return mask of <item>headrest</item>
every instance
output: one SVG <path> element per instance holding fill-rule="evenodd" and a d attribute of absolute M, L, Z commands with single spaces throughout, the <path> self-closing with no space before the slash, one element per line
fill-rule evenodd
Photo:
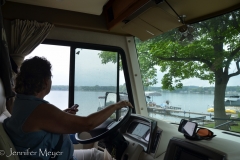
<path fill-rule="evenodd" d="M 11 116 L 11 114 L 7 111 L 6 106 L 6 100 L 3 84 L 1 78 L 0 79 L 0 123 L 2 123 L 4 119 Z"/>
<path fill-rule="evenodd" d="M 2 122 L 7 118 L 11 116 L 11 114 L 6 110 L 1 114 L 0 115 L 0 123 L 4 123 Z"/>
<path fill-rule="evenodd" d="M 3 83 L 0 77 L 0 116 L 6 109 L 6 99 L 4 89 Z"/>

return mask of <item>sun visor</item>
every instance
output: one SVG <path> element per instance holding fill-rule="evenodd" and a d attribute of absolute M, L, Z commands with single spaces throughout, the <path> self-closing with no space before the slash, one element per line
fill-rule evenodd
<path fill-rule="evenodd" d="M 150 25 L 141 19 L 137 17 L 137 18 L 134 19 L 123 26 L 122 29 L 128 33 L 137 37 L 143 41 L 155 36 L 161 34 L 162 32 L 156 28 Z"/>
<path fill-rule="evenodd" d="M 169 31 L 170 30 L 174 28 L 180 27 L 182 24 L 181 22 L 180 24 L 178 17 L 176 15 L 172 15 L 169 13 L 163 10 L 162 8 L 158 7 L 152 7 L 140 15 L 139 18 L 141 19 L 150 25 L 151 25 L 160 30 L 163 32 Z"/>
<path fill-rule="evenodd" d="M 170 30 L 174 28 L 180 27 L 183 24 L 178 21 L 178 17 L 172 15 L 165 11 L 159 7 L 152 7 L 146 11 L 135 18 L 129 22 L 122 26 L 122 29 L 128 33 L 133 35 L 137 37 L 142 40 L 146 40 L 154 37 Z"/>

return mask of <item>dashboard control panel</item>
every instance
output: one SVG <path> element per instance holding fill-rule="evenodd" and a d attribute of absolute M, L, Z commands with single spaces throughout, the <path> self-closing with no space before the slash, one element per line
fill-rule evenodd
<path fill-rule="evenodd" d="M 121 128 L 120 131 L 123 135 L 137 142 L 138 143 L 143 147 L 145 152 L 150 153 L 156 152 L 155 151 L 159 140 L 160 134 L 158 137 L 156 133 L 161 134 L 157 132 L 157 122 L 151 119 L 146 118 L 139 115 L 131 115 L 130 119 L 129 120 L 124 127 Z"/>

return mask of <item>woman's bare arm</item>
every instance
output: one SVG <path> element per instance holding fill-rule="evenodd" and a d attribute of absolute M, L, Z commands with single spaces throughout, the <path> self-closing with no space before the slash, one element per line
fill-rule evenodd
<path fill-rule="evenodd" d="M 26 121 L 23 126 L 23 131 L 28 132 L 43 130 L 50 132 L 55 133 L 67 134 L 80 132 L 85 131 L 89 131 L 101 124 L 109 117 L 114 113 L 114 111 L 123 107 L 127 106 L 132 107 L 131 103 L 126 101 L 121 101 L 117 103 L 109 106 L 100 111 L 94 113 L 86 117 L 78 116 L 67 113 L 62 111 L 53 105 L 49 104 L 42 104 L 37 107 L 29 117 Z"/>

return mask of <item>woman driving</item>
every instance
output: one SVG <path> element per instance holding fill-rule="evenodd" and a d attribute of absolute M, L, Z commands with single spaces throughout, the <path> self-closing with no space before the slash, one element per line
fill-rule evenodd
<path fill-rule="evenodd" d="M 12 116 L 4 121 L 3 125 L 5 130 L 11 139 L 16 149 L 21 160 L 30 159 L 38 159 L 47 160 L 51 159 L 66 160 L 76 160 L 105 159 L 109 157 L 111 160 L 111 156 L 96 149 L 80 150 L 74 150 L 73 145 L 68 135 L 68 134 L 77 133 L 85 131 L 89 131 L 101 124 L 118 109 L 120 109 L 127 106 L 132 107 L 131 103 L 127 101 L 121 101 L 115 104 L 113 104 L 98 112 L 92 114 L 86 117 L 76 116 L 77 108 L 69 109 L 62 111 L 55 106 L 44 100 L 44 98 L 50 91 L 52 83 L 51 78 L 51 65 L 49 61 L 44 58 L 38 57 L 34 57 L 23 62 L 16 80 L 16 85 L 15 90 L 17 94 L 13 107 Z"/>

